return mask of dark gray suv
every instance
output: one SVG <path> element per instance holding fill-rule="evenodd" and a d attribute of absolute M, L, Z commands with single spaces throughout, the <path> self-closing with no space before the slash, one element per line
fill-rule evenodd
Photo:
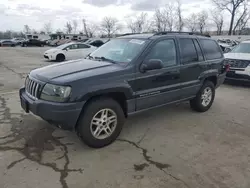
<path fill-rule="evenodd" d="M 126 118 L 130 115 L 139 112 L 168 104 L 184 101 L 190 101 L 191 108 L 199 112 L 205 112 L 210 108 L 214 100 L 215 94 L 215 88 L 219 86 L 224 81 L 228 66 L 224 64 L 224 59 L 223 54 L 217 42 L 208 37 L 190 33 L 161 32 L 154 34 L 140 34 L 123 36 L 112 40 L 108 42 L 89 55 L 87 58 L 48 66 L 31 71 L 25 82 L 25 87 L 20 89 L 21 106 L 27 113 L 31 112 L 49 122 L 65 129 L 75 130 L 85 143 L 91 147 L 97 148 L 106 146 L 112 142 L 117 138 L 121 131 Z"/>

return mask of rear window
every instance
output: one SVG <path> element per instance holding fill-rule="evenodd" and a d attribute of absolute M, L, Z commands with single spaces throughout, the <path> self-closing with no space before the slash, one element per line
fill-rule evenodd
<path fill-rule="evenodd" d="M 200 39 L 200 42 L 203 48 L 204 54 L 207 60 L 209 60 L 218 59 L 223 57 L 223 54 L 222 54 L 219 46 L 215 41 L 207 39 Z"/>

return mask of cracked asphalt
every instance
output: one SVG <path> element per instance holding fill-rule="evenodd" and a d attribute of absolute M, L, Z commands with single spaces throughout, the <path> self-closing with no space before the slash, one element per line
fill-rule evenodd
<path fill-rule="evenodd" d="M 100 149 L 92 149 L 82 144 L 73 132 L 63 131 L 48 124 L 39 118 L 32 115 L 24 113 L 19 104 L 18 89 L 22 86 L 26 74 L 32 69 L 50 64 L 41 57 L 46 48 L 0 48 L 0 184 L 0 188 L 45 188 L 49 187 L 58 188 L 125 188 L 129 187 L 158 188 L 250 188 L 250 88 L 245 86 L 223 85 L 217 90 L 215 102 L 210 111 L 202 114 L 191 111 L 187 102 L 146 112 L 129 118 L 118 140 L 110 146 Z"/>

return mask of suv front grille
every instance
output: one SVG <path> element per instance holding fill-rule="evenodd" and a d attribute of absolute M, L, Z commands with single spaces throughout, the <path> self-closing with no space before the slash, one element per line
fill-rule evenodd
<path fill-rule="evenodd" d="M 244 60 L 229 60 L 229 63 L 232 68 L 246 68 L 250 63 L 250 61 Z"/>
<path fill-rule="evenodd" d="M 32 98 L 37 99 L 39 94 L 40 88 L 41 90 L 41 86 L 40 84 L 33 80 L 28 77 L 27 76 L 25 83 L 25 90 L 28 95 Z"/>

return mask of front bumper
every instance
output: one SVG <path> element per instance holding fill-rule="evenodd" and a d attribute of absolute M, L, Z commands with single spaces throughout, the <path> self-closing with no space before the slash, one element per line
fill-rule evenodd
<path fill-rule="evenodd" d="M 56 57 L 54 55 L 48 54 L 44 54 L 44 58 L 50 60 L 56 60 Z"/>
<path fill-rule="evenodd" d="M 29 97 L 26 93 L 24 88 L 19 89 L 19 94 L 22 108 L 28 113 L 31 112 L 34 114 L 51 123 L 59 126 L 64 129 L 69 130 L 73 130 L 76 124 L 81 112 L 82 108 L 85 103 L 86 102 L 70 103 L 60 103 L 50 102 L 42 100 L 34 100 Z"/>
<path fill-rule="evenodd" d="M 237 71 L 229 71 L 226 76 L 226 80 L 231 81 L 229 80 L 234 81 L 249 82 L 250 82 L 250 75 L 248 74 L 244 74 L 243 72 L 239 74 Z"/>

